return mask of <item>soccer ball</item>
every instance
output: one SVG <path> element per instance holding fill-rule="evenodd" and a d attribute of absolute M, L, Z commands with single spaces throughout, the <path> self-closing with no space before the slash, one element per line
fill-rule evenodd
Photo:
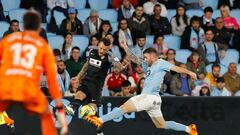
<path fill-rule="evenodd" d="M 80 111 L 80 117 L 83 118 L 87 116 L 91 116 L 96 114 L 96 110 L 94 109 L 95 108 L 90 105 L 86 105 L 82 106 L 82 107 Z"/>

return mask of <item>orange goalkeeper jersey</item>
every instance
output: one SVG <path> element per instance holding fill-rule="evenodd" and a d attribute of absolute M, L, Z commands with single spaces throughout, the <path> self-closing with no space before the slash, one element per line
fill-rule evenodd
<path fill-rule="evenodd" d="M 45 72 L 48 82 L 49 92 L 53 99 L 61 98 L 62 95 L 56 79 L 57 74 L 56 70 L 56 66 L 53 54 L 51 49 L 45 40 L 38 35 L 38 33 L 31 31 L 26 31 L 22 32 L 17 32 L 13 33 L 2 39 L 0 43 L 0 63 L 1 61 L 0 68 L 0 100 L 6 100 L 24 102 L 34 100 L 38 100 L 38 96 L 43 95 L 38 93 L 41 92 L 40 87 L 40 77 L 43 71 Z"/>

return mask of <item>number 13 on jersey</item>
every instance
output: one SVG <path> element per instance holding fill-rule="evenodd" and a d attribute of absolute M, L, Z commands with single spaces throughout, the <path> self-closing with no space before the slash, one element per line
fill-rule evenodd
<path fill-rule="evenodd" d="M 33 67 L 35 59 L 35 57 L 37 53 L 37 48 L 33 45 L 29 44 L 25 44 L 23 45 L 20 43 L 15 43 L 17 44 L 13 44 L 10 49 L 13 54 L 13 65 L 16 66 L 22 66 L 24 68 L 31 69 Z"/>

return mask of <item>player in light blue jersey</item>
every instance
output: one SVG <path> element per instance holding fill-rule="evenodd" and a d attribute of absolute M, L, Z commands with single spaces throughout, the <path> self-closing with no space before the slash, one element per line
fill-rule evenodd
<path fill-rule="evenodd" d="M 135 112 L 146 111 L 149 115 L 157 128 L 171 129 L 177 131 L 183 131 L 188 133 L 191 135 L 198 135 L 195 123 L 188 126 L 172 121 L 165 121 L 162 114 L 161 109 L 161 102 L 162 104 L 161 98 L 159 94 L 160 89 L 160 85 L 163 81 L 163 78 L 166 73 L 166 72 L 171 70 L 179 73 L 183 73 L 187 74 L 192 77 L 192 79 L 196 80 L 197 79 L 196 74 L 186 69 L 173 65 L 170 63 L 164 60 L 160 59 L 158 59 L 158 55 L 156 50 L 153 48 L 149 48 L 144 51 L 144 61 L 147 63 L 148 67 L 146 71 L 146 78 L 144 83 L 144 87 L 142 93 L 139 95 L 131 98 L 118 108 L 115 109 L 111 112 L 107 114 L 102 116 L 99 118 L 95 116 L 90 116 L 86 117 L 86 120 L 93 124 L 97 127 L 101 127 L 104 123 L 113 119 L 120 117 L 126 113 Z"/>

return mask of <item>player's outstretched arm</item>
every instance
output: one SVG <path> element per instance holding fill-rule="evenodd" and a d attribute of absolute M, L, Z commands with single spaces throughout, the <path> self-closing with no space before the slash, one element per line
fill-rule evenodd
<path fill-rule="evenodd" d="M 176 72 L 179 73 L 184 73 L 189 75 L 193 80 L 197 80 L 197 75 L 193 72 L 181 67 L 176 66 L 174 65 L 171 69 L 171 70 Z"/>
<path fill-rule="evenodd" d="M 87 72 L 88 66 L 88 61 L 86 61 L 81 70 L 76 77 L 79 81 L 80 83 L 82 79 L 83 79 Z"/>

